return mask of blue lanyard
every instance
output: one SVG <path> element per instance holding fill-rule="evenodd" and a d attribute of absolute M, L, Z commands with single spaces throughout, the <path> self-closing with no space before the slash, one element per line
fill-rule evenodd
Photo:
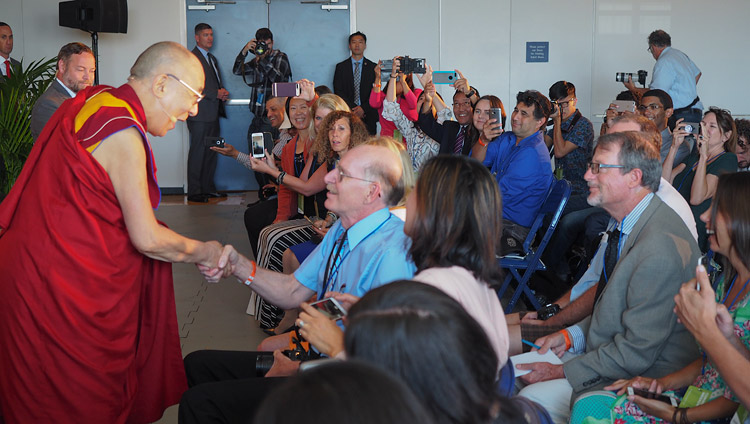
<path fill-rule="evenodd" d="M 330 274 L 328 273 L 331 263 L 332 258 L 337 255 L 335 254 L 336 244 L 334 245 L 330 255 L 324 276 L 325 281 L 324 284 L 323 289 L 318 295 L 318 300 L 322 300 L 330 285 L 333 279 L 334 283 L 337 279 L 339 269 L 346 258 L 351 253 L 352 249 L 348 250 L 340 260 L 333 264 L 333 269 L 330 270 Z M 358 245 L 365 241 L 369 237 L 376 232 L 390 220 L 392 216 L 389 212 L 388 217 L 362 239 Z M 339 289 L 341 291 L 347 286 L 345 281 Z M 341 249 L 345 241 L 343 238 L 340 242 L 339 248 Z"/>
<path fill-rule="evenodd" d="M 690 170 L 686 172 L 677 188 L 678 193 L 680 191 L 683 184 L 688 176 L 691 172 L 694 172 L 697 167 L 698 163 L 698 161 L 696 161 L 693 165 Z M 707 166 L 711 163 L 716 159 L 721 156 L 727 152 L 723 152 L 711 158 L 707 161 Z"/>

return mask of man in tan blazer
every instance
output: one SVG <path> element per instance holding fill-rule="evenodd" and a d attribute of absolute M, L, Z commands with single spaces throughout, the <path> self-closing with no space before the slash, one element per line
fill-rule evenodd
<path fill-rule="evenodd" d="M 673 298 L 683 282 L 691 280 L 700 253 L 696 242 L 677 214 L 654 194 L 660 182 L 658 149 L 642 134 L 635 131 L 605 135 L 598 140 L 592 161 L 585 176 L 590 188 L 589 203 L 604 208 L 618 223 L 616 230 L 607 235 L 611 248 L 605 255 L 605 263 L 592 315 L 560 332 L 536 340 L 543 352 L 551 348 L 559 357 L 568 351 L 561 366 L 543 362 L 517 366 L 532 372 L 520 378 L 529 385 L 519 393 L 544 405 L 556 422 L 567 422 L 571 400 L 588 391 L 600 389 L 619 379 L 631 378 L 638 375 L 658 377 L 680 369 L 698 357 L 697 346 L 691 335 L 675 318 Z"/>

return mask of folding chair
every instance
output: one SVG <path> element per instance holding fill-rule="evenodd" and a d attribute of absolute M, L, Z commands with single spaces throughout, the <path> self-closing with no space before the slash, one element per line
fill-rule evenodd
<path fill-rule="evenodd" d="M 564 180 L 559 180 L 554 182 L 532 225 L 530 231 L 523 244 L 523 254 L 517 255 L 509 255 L 498 258 L 499 267 L 509 270 L 501 287 L 498 291 L 498 295 L 501 300 L 511 281 L 515 280 L 518 284 L 510 301 L 505 310 L 506 313 L 511 313 L 522 292 L 524 293 L 537 311 L 541 306 L 528 285 L 528 281 L 536 270 L 546 270 L 546 266 L 541 260 L 542 255 L 558 223 L 571 192 L 570 184 Z M 551 214 L 551 220 L 541 241 L 537 247 L 531 246 L 544 223 L 545 218 Z"/>

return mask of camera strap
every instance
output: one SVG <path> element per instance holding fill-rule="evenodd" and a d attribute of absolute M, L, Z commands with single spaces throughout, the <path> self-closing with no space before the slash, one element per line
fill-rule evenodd
<path fill-rule="evenodd" d="M 582 115 L 580 112 L 580 110 L 576 110 L 575 114 L 574 112 L 573 118 L 569 125 L 568 125 L 564 127 L 561 125 L 561 130 L 563 137 L 567 136 L 567 135 L 575 126 L 580 119 L 581 119 Z"/>

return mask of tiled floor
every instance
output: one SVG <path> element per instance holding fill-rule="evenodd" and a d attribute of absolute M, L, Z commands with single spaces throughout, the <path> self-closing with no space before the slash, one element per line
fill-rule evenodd
<path fill-rule="evenodd" d="M 259 329 L 254 317 L 245 314 L 251 291 L 237 282 L 234 278 L 226 279 L 217 284 L 207 284 L 193 264 L 173 264 L 173 270 L 177 311 L 183 356 L 195 350 L 210 348 L 216 349 L 253 350 L 266 335 Z M 165 196 L 156 214 L 157 218 L 182 235 L 200 240 L 217 240 L 223 244 L 231 244 L 246 255 L 251 253 L 243 218 L 247 203 L 256 201 L 256 192 L 231 194 L 226 199 L 212 199 L 208 204 L 188 203 L 183 196 Z M 166 410 L 163 418 L 157 423 L 164 424 L 177 424 L 177 405 Z"/>

